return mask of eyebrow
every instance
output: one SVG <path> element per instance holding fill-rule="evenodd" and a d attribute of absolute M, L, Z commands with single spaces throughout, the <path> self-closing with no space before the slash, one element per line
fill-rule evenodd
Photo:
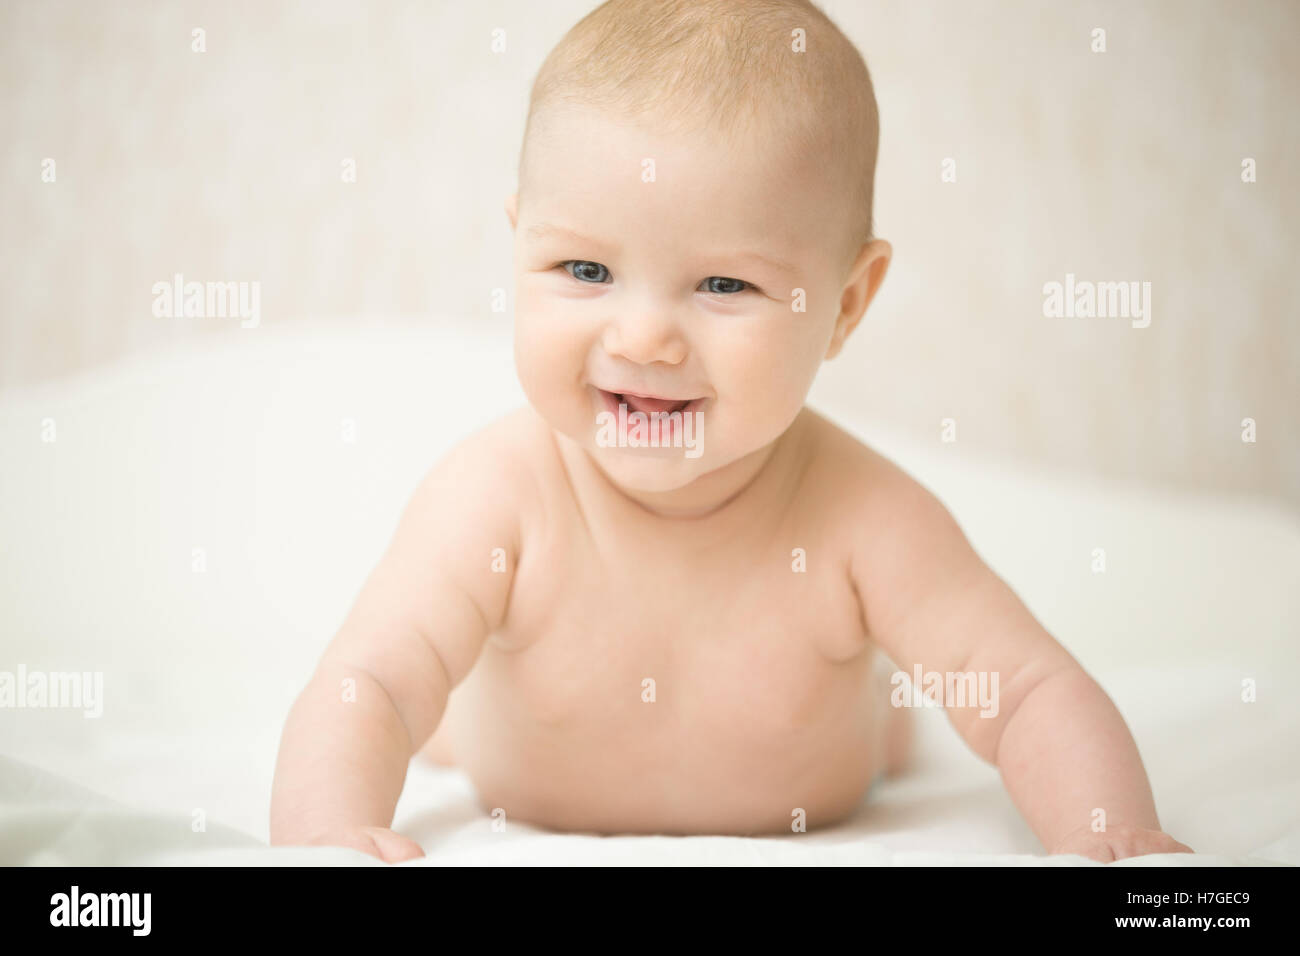
<path fill-rule="evenodd" d="M 567 228 L 547 223 L 539 223 L 526 228 L 525 233 L 528 238 L 534 239 L 554 237 L 598 245 L 608 245 L 601 241 L 581 234 Z"/>
<path fill-rule="evenodd" d="M 798 268 L 787 261 L 756 252 L 745 251 L 728 255 L 741 259 L 750 259 L 758 261 L 776 270 L 784 272 L 789 275 L 798 275 Z"/>
<path fill-rule="evenodd" d="M 581 234 L 567 228 L 547 223 L 540 223 L 529 226 L 524 232 L 529 239 L 537 239 L 553 237 L 609 247 L 617 251 L 620 247 Z M 762 263 L 774 269 L 793 275 L 798 275 L 798 268 L 786 260 L 751 251 L 718 254 L 722 258 L 751 259 Z"/>

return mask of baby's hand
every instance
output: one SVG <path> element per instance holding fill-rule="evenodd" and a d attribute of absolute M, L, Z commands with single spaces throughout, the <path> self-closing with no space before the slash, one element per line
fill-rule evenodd
<path fill-rule="evenodd" d="M 418 844 L 390 829 L 376 826 L 358 826 L 322 834 L 312 839 L 312 843 L 318 845 L 349 847 L 376 857 L 387 863 L 395 863 L 423 857 L 425 853 Z"/>
<path fill-rule="evenodd" d="M 1088 825 L 1067 835 L 1051 850 L 1051 854 L 1077 854 L 1105 863 L 1129 857 L 1157 853 L 1196 852 L 1161 831 L 1126 825 L 1110 826 L 1105 832 L 1094 832 Z"/>

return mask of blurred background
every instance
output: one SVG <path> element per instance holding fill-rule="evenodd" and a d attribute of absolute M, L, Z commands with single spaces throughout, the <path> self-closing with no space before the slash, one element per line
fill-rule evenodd
<path fill-rule="evenodd" d="M 1261 499 L 1300 509 L 1300 193 L 1297 175 L 1300 5 L 1284 0 L 1081 3 L 827 0 L 821 5 L 863 52 L 874 77 L 882 124 L 875 221 L 897 254 L 881 295 L 841 357 L 827 366 L 813 396 L 938 443 L 944 418 L 956 422 L 955 454 L 991 454 L 1050 468 Z M 512 190 L 530 83 L 546 52 L 596 0 L 217 2 L 6 0 L 0 7 L 0 124 L 7 142 L 0 165 L 0 392 L 31 392 L 149 351 L 301 330 L 392 324 L 435 325 L 509 340 L 512 296 L 511 236 L 501 203 Z M 1080 280 L 1151 282 L 1151 325 L 1138 329 L 1125 319 L 1045 318 L 1042 287 L 1070 273 Z M 152 287 L 180 273 L 188 280 L 260 282 L 260 322 L 154 316 Z M 505 290 L 506 311 L 491 309 L 496 289 Z M 1242 441 L 1245 418 L 1255 421 L 1254 442 Z"/>
<path fill-rule="evenodd" d="M 416 482 L 456 439 L 524 401 L 512 369 L 512 238 L 502 204 L 513 189 L 530 83 L 547 52 L 597 0 L 218 2 L 0 0 L 0 594 L 0 676 L 18 670 L 103 674 L 103 717 L 87 720 L 75 707 L 0 709 L 0 862 L 138 863 L 222 848 L 218 824 L 265 842 L 272 775 L 283 717 L 385 546 Z M 823 7 L 866 55 L 883 120 L 875 220 L 896 258 L 868 317 L 815 383 L 809 402 L 915 475 L 948 506 L 978 551 L 1115 699 L 1139 741 L 1166 828 L 1205 854 L 1300 863 L 1300 700 L 1295 697 L 1300 629 L 1300 193 L 1297 176 L 1300 5 L 1291 0 L 1044 3 L 1039 0 L 827 0 Z M 1040 853 L 1000 782 L 935 713 L 921 731 L 924 766 L 849 830 L 826 835 L 854 852 Z M 467 777 L 428 771 L 405 789 L 396 824 L 447 861 L 530 850 L 550 861 L 572 852 L 512 822 L 510 844 L 489 828 Z M 1045 283 L 1150 282 L 1150 319 L 1046 317 Z M 259 319 L 156 316 L 154 286 L 184 281 L 259 283 Z M 122 803 L 104 811 L 47 774 Z M 737 842 L 740 863 L 775 852 Z M 644 863 L 647 843 L 636 842 L 623 858 Z M 213 829 L 191 830 L 200 810 Z"/>

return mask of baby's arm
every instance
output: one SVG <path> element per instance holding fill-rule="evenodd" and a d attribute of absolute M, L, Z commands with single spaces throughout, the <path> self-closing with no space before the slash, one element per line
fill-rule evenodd
<path fill-rule="evenodd" d="M 488 431 L 463 442 L 424 479 L 405 510 L 389 546 L 290 713 L 283 731 L 271 802 L 271 842 L 275 844 L 328 844 L 354 847 L 391 862 L 423 855 L 419 845 L 389 829 L 411 756 L 434 734 L 452 688 L 468 674 L 487 636 L 503 619 L 519 551 L 516 501 L 508 453 L 499 448 L 500 438 Z M 491 568 L 495 548 L 504 550 L 503 573 Z"/>
<path fill-rule="evenodd" d="M 948 512 L 929 492 L 895 468 L 876 476 L 886 490 L 872 495 L 863 532 L 855 546 L 853 576 L 863 601 L 869 633 L 909 675 L 918 664 L 924 672 L 998 674 L 998 713 L 984 718 L 978 705 L 947 709 L 952 723 L 975 752 L 998 767 L 1012 799 L 1049 852 L 1079 853 L 1103 861 L 1147 853 L 1191 851 L 1160 831 L 1150 787 L 1135 742 L 1109 696 L 1043 628 L 1006 584 L 979 559 Z M 1092 831 L 1095 808 L 1105 812 L 1105 831 Z"/>

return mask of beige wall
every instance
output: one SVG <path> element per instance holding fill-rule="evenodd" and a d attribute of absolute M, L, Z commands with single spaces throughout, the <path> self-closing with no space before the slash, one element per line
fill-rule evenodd
<path fill-rule="evenodd" d="M 1295 180 L 1300 131 L 1293 99 L 1300 77 L 1290 46 L 1300 34 L 1300 5 L 1288 2 L 982 3 L 842 0 L 824 6 L 864 52 L 876 81 L 883 128 L 877 187 L 877 229 L 895 244 L 895 265 L 867 321 L 816 387 L 827 401 L 867 406 L 880 420 L 939 440 L 941 419 L 954 418 L 961 453 L 1001 453 L 1099 473 L 1268 496 L 1300 505 L 1300 193 Z M 84 2 L 8 0 L 0 6 L 0 119 L 7 143 L 0 171 L 0 389 L 61 377 L 136 350 L 191 336 L 257 335 L 226 319 L 158 319 L 151 313 L 153 283 L 173 277 L 260 282 L 263 326 L 393 313 L 510 328 L 489 306 L 492 288 L 511 288 L 510 235 L 500 202 L 511 190 L 529 83 L 544 54 L 593 0 L 499 0 L 489 3 Z M 1083 280 L 1151 282 L 1152 324 L 1139 330 L 1123 319 L 1045 318 L 1042 285 L 1070 272 Z M 343 158 L 356 158 L 357 183 L 339 181 Z M 207 53 L 190 52 L 192 28 L 206 29 Z M 1107 52 L 1090 52 L 1092 28 L 1106 28 Z M 1257 443 L 1239 440 L 1244 417 L 1258 421 Z M 1242 158 L 1256 159 L 1258 182 L 1241 182 Z M 941 182 L 941 162 L 956 159 L 957 183 Z M 489 49 L 494 27 L 506 29 L 506 52 Z M 57 182 L 41 182 L 43 159 L 56 160 Z"/>

